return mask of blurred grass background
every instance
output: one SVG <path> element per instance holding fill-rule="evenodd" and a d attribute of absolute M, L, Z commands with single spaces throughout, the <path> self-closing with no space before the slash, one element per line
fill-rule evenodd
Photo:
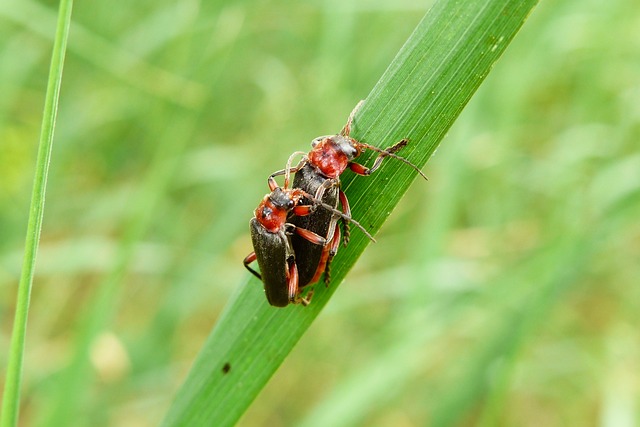
<path fill-rule="evenodd" d="M 640 153 L 640 11 L 633 0 L 594 1 L 542 1 L 478 92 L 426 168 L 430 183 L 417 182 L 318 319 L 239 424 L 243 426 L 328 425 L 408 426 L 419 425 L 635 425 L 640 418 L 640 354 L 638 302 L 640 298 Z M 267 189 L 266 176 L 282 166 L 291 151 L 308 149 L 311 138 L 340 130 L 353 105 L 367 94 L 429 6 L 379 2 L 158 2 L 76 4 L 65 70 L 27 338 L 21 425 L 156 426 L 231 293 L 247 277 L 240 261 L 251 250 L 247 222 Z M 56 12 L 56 2 L 21 1 L 0 3 L 0 350 L 8 347 Z M 1 365 L 6 367 L 6 351 L 0 351 Z"/>

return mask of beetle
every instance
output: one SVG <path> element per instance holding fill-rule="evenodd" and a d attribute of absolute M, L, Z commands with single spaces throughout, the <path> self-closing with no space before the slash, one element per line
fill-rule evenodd
<path fill-rule="evenodd" d="M 404 139 L 383 150 L 377 147 L 358 141 L 350 136 L 351 128 L 354 117 L 364 101 L 360 101 L 353 110 L 340 133 L 316 138 L 311 142 L 312 150 L 305 154 L 297 166 L 289 170 L 279 170 L 269 177 L 285 174 L 295 173 L 293 187 L 302 190 L 335 209 L 340 202 L 343 214 L 350 219 L 351 213 L 347 197 L 340 187 L 340 175 L 348 168 L 358 175 L 365 176 L 371 175 L 379 168 L 386 157 L 393 157 L 413 167 L 424 179 L 428 179 L 418 167 L 395 153 L 407 145 L 409 139 Z M 306 215 L 290 215 L 290 224 L 303 228 L 325 238 L 326 244 L 313 244 L 308 240 L 296 235 L 291 236 L 292 249 L 296 254 L 299 285 L 304 286 L 317 282 L 324 271 L 326 286 L 330 280 L 330 264 L 340 245 L 341 236 L 340 229 L 337 224 L 339 218 L 327 210 L 316 210 Z M 353 161 L 368 149 L 380 153 L 370 168 Z M 343 220 L 344 244 L 349 242 L 349 224 Z M 302 203 L 306 203 L 310 200 L 306 199 Z"/>
<path fill-rule="evenodd" d="M 291 237 L 295 235 L 321 248 L 326 245 L 326 238 L 314 232 L 287 222 L 288 216 L 292 218 L 309 215 L 319 207 L 328 211 L 337 218 L 341 217 L 344 221 L 351 222 L 366 231 L 361 225 L 346 215 L 298 188 L 289 188 L 290 173 L 286 172 L 283 187 L 279 187 L 274 177 L 270 177 L 268 182 L 271 192 L 265 196 L 254 212 L 254 216 L 250 222 L 251 237 L 254 250 L 243 261 L 245 267 L 263 282 L 267 300 L 272 306 L 283 307 L 291 303 L 308 305 L 312 292 L 308 293 L 306 297 L 302 297 L 302 289 L 300 285 L 295 253 L 291 245 Z M 260 273 L 251 268 L 250 264 L 256 260 L 259 265 Z M 293 157 L 300 153 L 293 153 L 287 164 L 287 170 L 290 170 Z M 301 205 L 303 198 L 309 203 Z"/>

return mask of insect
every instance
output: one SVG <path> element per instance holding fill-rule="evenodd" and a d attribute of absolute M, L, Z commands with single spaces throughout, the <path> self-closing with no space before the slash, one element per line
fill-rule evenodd
<path fill-rule="evenodd" d="M 311 152 L 306 153 L 296 167 L 275 172 L 270 179 L 278 175 L 295 173 L 293 187 L 312 195 L 335 210 L 340 202 L 343 217 L 352 218 L 347 197 L 340 187 L 340 175 L 348 168 L 359 175 L 369 176 L 379 168 L 385 157 L 393 157 L 413 167 L 423 178 L 428 179 L 419 168 L 407 160 L 394 154 L 409 143 L 407 139 L 402 140 L 384 150 L 349 137 L 354 116 L 364 101 L 360 101 L 351 113 L 346 124 L 339 134 L 320 137 L 313 139 Z M 324 271 L 326 285 L 330 280 L 330 264 L 340 245 L 341 236 L 340 229 L 337 225 L 339 218 L 329 210 L 318 210 L 305 215 L 291 215 L 290 223 L 325 238 L 326 244 L 315 244 L 297 235 L 291 235 L 292 248 L 296 255 L 300 287 L 317 282 Z M 368 149 L 380 153 L 370 168 L 352 161 Z M 348 243 L 350 234 L 348 224 L 343 219 L 344 245 Z M 302 203 L 308 203 L 309 199 L 305 198 Z"/>
<path fill-rule="evenodd" d="M 250 222 L 251 235 L 254 251 L 244 259 L 244 266 L 263 282 L 267 300 L 273 306 L 284 307 L 291 303 L 307 305 L 310 301 L 311 292 L 302 298 L 302 288 L 299 284 L 299 277 L 296 262 L 295 252 L 292 248 L 290 238 L 295 235 L 322 249 L 326 244 L 326 238 L 314 232 L 286 221 L 288 217 L 308 216 L 320 207 L 348 222 L 354 223 L 373 239 L 361 225 L 346 215 L 298 188 L 289 188 L 290 172 L 285 172 L 284 187 L 279 187 L 274 177 L 270 177 L 268 181 L 271 192 L 265 196 L 254 212 L 254 216 Z M 259 265 L 260 273 L 251 268 L 250 264 L 256 260 Z M 289 158 L 286 171 L 290 170 L 293 157 L 300 153 L 295 153 Z M 305 205 L 301 204 L 303 198 L 309 202 Z"/>

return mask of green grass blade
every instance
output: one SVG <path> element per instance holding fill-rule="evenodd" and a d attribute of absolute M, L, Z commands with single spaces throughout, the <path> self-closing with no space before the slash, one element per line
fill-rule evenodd
<path fill-rule="evenodd" d="M 374 145 L 385 147 L 405 137 L 411 140 L 401 154 L 420 166 L 425 164 L 454 121 L 513 37 L 537 2 L 533 0 L 482 0 L 462 2 L 444 0 L 436 3 L 423 19 L 368 97 L 355 119 L 352 134 L 355 138 Z M 312 304 L 308 307 L 292 306 L 285 309 L 277 309 L 267 306 L 259 281 L 252 279 L 238 290 L 202 350 L 169 412 L 164 422 L 164 426 L 217 425 L 234 425 L 321 310 L 369 242 L 362 234 L 354 229 L 350 245 L 341 250 L 332 264 L 332 284 L 329 289 L 317 285 Z M 352 205 L 353 216 L 373 233 L 379 229 L 416 176 L 416 172 L 399 162 L 387 161 L 380 171 L 368 178 L 358 178 L 346 173 L 342 183 Z M 370 155 L 361 159 L 363 163 L 370 164 Z"/>
<path fill-rule="evenodd" d="M 31 203 L 29 214 L 23 265 L 18 290 L 15 318 L 10 346 L 2 407 L 2 411 L 0 415 L 0 426 L 5 427 L 16 426 L 18 421 L 20 396 L 27 322 L 31 290 L 43 217 L 48 171 L 53 143 L 54 131 L 66 48 L 70 25 L 73 0 L 61 0 L 59 10 L 46 95 Z"/>

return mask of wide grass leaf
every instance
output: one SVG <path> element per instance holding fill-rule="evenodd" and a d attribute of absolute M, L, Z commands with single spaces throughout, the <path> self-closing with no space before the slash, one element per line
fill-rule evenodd
<path fill-rule="evenodd" d="M 351 135 L 357 139 L 384 148 L 403 138 L 409 138 L 410 142 L 401 154 L 417 165 L 424 166 L 452 124 L 523 23 L 537 2 L 533 0 L 479 0 L 467 2 L 441 0 L 434 5 L 417 27 L 367 98 L 355 118 Z M 349 246 L 340 250 L 332 265 L 332 282 L 330 287 L 317 286 L 310 307 L 293 306 L 283 309 L 273 308 L 267 304 L 260 282 L 253 278 L 242 285 L 231 300 L 194 364 L 164 421 L 164 426 L 232 425 L 238 420 L 316 317 L 369 242 L 363 235 L 354 228 Z M 416 172 L 400 162 L 387 161 L 383 168 L 370 177 L 361 178 L 347 172 L 343 178 L 343 187 L 351 203 L 353 216 L 373 234 L 379 229 L 416 176 Z M 358 160 L 369 165 L 374 152 Z"/>

